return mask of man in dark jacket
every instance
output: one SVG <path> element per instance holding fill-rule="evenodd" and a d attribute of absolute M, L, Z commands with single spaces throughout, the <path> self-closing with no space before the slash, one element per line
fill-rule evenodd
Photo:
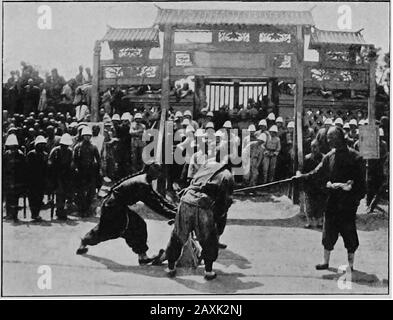
<path fill-rule="evenodd" d="M 67 214 L 64 209 L 66 199 L 71 199 L 72 181 L 72 150 L 69 148 L 72 144 L 72 137 L 67 133 L 61 137 L 60 141 L 60 145 L 53 148 L 49 156 L 48 164 L 51 178 L 53 186 L 55 191 L 56 197 L 56 214 L 59 220 L 67 220 Z"/>
<path fill-rule="evenodd" d="M 305 196 L 306 210 L 306 214 L 308 222 L 305 226 L 306 228 L 315 227 L 322 228 L 322 223 L 323 215 L 325 208 L 326 194 L 325 190 L 325 186 L 323 186 L 317 181 L 310 181 L 304 186 Z M 317 140 L 313 140 L 311 143 L 311 153 L 305 156 L 303 171 L 306 173 L 310 172 L 315 169 L 320 162 L 321 162 L 324 155 L 320 152 Z"/>
<path fill-rule="evenodd" d="M 92 204 L 96 189 L 97 170 L 99 170 L 101 161 L 97 147 L 91 143 L 92 132 L 89 126 L 83 127 L 81 134 L 83 140 L 75 146 L 73 156 L 73 166 L 75 170 L 75 183 L 77 187 L 77 192 L 76 199 L 79 212 L 83 218 L 88 215 Z"/>
<path fill-rule="evenodd" d="M 331 127 L 327 133 L 327 140 L 329 145 L 332 150 L 325 156 L 320 164 L 311 172 L 303 175 L 297 172 L 297 177 L 307 183 L 310 181 L 320 181 L 328 190 L 328 196 L 325 214 L 322 243 L 324 247 L 324 259 L 323 263 L 316 266 L 317 271 L 329 268 L 330 254 L 340 234 L 343 238 L 345 247 L 348 253 L 348 259 L 349 267 L 353 270 L 355 252 L 359 246 L 359 242 L 356 227 L 356 212 L 361 199 L 365 196 L 365 179 L 363 163 L 359 153 L 354 150 L 347 147 L 344 131 L 340 128 L 336 127 Z"/>
<path fill-rule="evenodd" d="M 139 201 L 144 202 L 147 206 L 161 215 L 169 219 L 173 219 L 176 215 L 174 206 L 153 190 L 151 183 L 159 177 L 160 173 L 160 166 L 152 163 L 141 172 L 123 179 L 113 186 L 111 190 L 103 202 L 101 210 L 100 223 L 84 236 L 78 249 L 76 254 L 84 254 L 88 251 L 87 245 L 93 246 L 101 242 L 122 237 L 131 248 L 139 257 L 139 263 L 143 265 L 151 262 L 153 259 L 148 257 L 146 253 L 148 251 L 147 240 L 147 229 L 145 221 L 134 211 L 128 207 Z"/>
<path fill-rule="evenodd" d="M 196 173 L 190 185 L 184 192 L 181 198 L 179 207 L 175 221 L 175 227 L 173 231 L 165 253 L 165 256 L 168 261 L 168 267 L 167 272 L 170 277 L 175 276 L 176 272 L 175 265 L 180 256 L 183 246 L 189 238 L 191 232 L 195 231 L 196 236 L 202 248 L 201 258 L 204 260 L 205 268 L 205 279 L 210 280 L 215 278 L 216 274 L 213 270 L 213 262 L 217 259 L 219 246 L 219 236 L 223 233 L 226 222 L 227 212 L 232 203 L 232 197 L 234 180 L 229 166 L 213 161 L 207 161 Z"/>
<path fill-rule="evenodd" d="M 18 149 L 18 143 L 17 138 L 13 133 L 7 137 L 5 145 L 7 149 L 4 154 L 3 159 L 3 176 L 2 178 L 4 191 L 6 204 L 6 219 L 13 219 L 16 223 L 18 220 L 18 200 L 20 195 L 24 192 L 25 184 L 25 169 L 26 161 L 23 152 Z"/>
<path fill-rule="evenodd" d="M 39 135 L 35 141 L 35 149 L 31 151 L 27 154 L 27 166 L 26 171 L 27 181 L 28 197 L 31 213 L 32 219 L 39 223 L 42 219 L 39 215 L 41 208 L 46 186 L 47 176 L 47 165 L 48 155 L 45 151 L 46 147 L 46 141 L 43 136 Z"/>

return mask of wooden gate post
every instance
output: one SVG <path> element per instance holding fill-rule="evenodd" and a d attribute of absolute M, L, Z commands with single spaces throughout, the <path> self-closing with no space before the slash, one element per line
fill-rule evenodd
<path fill-rule="evenodd" d="M 165 148 L 164 143 L 164 138 L 166 115 L 169 108 L 170 82 L 170 66 L 172 49 L 173 35 L 173 31 L 171 25 L 166 25 L 164 28 L 163 58 L 162 62 L 161 79 L 161 115 L 159 127 L 156 161 L 160 164 L 163 164 L 163 173 L 162 178 L 159 179 L 157 183 L 157 191 L 164 195 L 166 190 L 166 183 L 168 174 L 166 165 L 165 164 L 163 148 Z"/>
<path fill-rule="evenodd" d="M 101 43 L 100 41 L 96 41 L 94 49 L 93 66 L 93 75 L 91 93 L 91 121 L 96 122 L 98 122 L 99 118 L 99 89 L 100 67 L 100 59 L 101 47 Z"/>
<path fill-rule="evenodd" d="M 304 49 L 303 30 L 303 26 L 296 26 L 297 30 L 296 34 L 297 38 L 297 66 L 296 89 L 295 114 L 296 144 L 297 167 L 296 170 L 302 171 L 303 167 L 303 127 L 302 123 L 303 117 L 303 98 L 304 76 Z M 303 192 L 300 192 L 300 209 L 301 213 L 304 213 L 304 196 Z"/>
<path fill-rule="evenodd" d="M 370 58 L 369 67 L 369 89 L 368 110 L 368 115 L 369 125 L 375 125 L 375 106 L 376 86 L 376 79 L 375 75 L 376 71 L 376 60 L 375 56 Z"/>

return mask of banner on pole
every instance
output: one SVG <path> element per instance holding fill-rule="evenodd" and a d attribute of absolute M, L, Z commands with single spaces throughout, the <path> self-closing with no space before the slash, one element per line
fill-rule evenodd
<path fill-rule="evenodd" d="M 359 128 L 359 151 L 363 159 L 380 159 L 379 140 L 379 130 L 378 126 L 374 125 L 364 125 Z"/>

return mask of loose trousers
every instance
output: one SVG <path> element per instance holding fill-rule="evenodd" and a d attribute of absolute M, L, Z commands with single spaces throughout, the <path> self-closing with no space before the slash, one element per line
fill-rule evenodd
<path fill-rule="evenodd" d="M 188 239 L 191 232 L 195 231 L 198 240 L 202 248 L 201 256 L 205 263 L 205 268 L 207 271 L 211 271 L 213 262 L 218 258 L 218 235 L 213 210 L 202 208 L 198 206 L 189 204 L 181 201 L 175 220 L 175 226 L 166 250 L 166 254 L 168 259 L 168 263 L 169 267 L 173 268 L 175 263 L 179 258 L 181 254 L 183 246 Z"/>
<path fill-rule="evenodd" d="M 132 210 L 126 205 L 113 204 L 113 200 L 109 199 L 105 199 L 102 207 L 100 220 L 97 226 L 95 227 L 84 236 L 81 244 L 93 246 L 105 241 L 121 237 L 124 238 L 128 246 L 137 254 L 142 254 L 148 251 L 147 240 L 147 227 L 145 221 L 136 212 Z"/>

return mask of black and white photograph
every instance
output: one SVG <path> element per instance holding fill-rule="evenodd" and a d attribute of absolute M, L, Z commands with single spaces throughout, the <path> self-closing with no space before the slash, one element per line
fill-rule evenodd
<path fill-rule="evenodd" d="M 390 2 L 297 2 L 185 1 L 181 2 L 77 1 L 2 1 L 2 33 L 1 280 L 1 299 L 99 298 L 120 299 L 218 299 L 247 299 L 351 298 L 391 299 L 390 168 Z M 229 305 L 194 309 L 194 314 L 222 313 L 240 317 L 245 310 L 234 300 Z M 150 314 L 183 317 L 189 310 L 158 306 L 150 309 Z"/>

